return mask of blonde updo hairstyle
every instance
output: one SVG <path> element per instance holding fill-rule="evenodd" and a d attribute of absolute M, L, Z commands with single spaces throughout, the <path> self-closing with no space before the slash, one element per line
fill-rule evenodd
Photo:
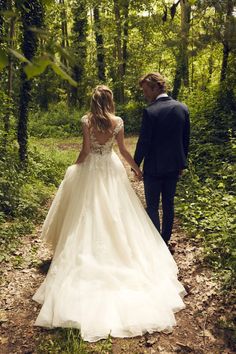
<path fill-rule="evenodd" d="M 113 94 L 111 90 L 107 86 L 103 85 L 97 85 L 93 91 L 90 104 L 90 113 L 89 111 L 88 116 L 90 123 L 91 127 L 103 132 L 111 130 L 112 126 L 112 122 L 110 121 L 114 118 L 115 112 L 115 108 L 113 98 Z"/>

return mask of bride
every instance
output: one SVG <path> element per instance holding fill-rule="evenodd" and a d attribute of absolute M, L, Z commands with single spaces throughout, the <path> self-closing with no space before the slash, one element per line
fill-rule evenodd
<path fill-rule="evenodd" d="M 118 156 L 113 150 L 113 145 L 116 140 L 120 152 L 135 172 L 138 179 L 142 180 L 142 173 L 125 147 L 123 120 L 115 115 L 112 91 L 103 84 L 95 88 L 92 95 L 90 112 L 82 118 L 83 140 L 82 149 L 75 164 L 69 167 L 53 201 L 43 226 L 42 237 L 55 251 L 47 276 L 32 298 L 42 306 L 34 325 L 45 327 L 66 327 L 79 328 L 83 339 L 91 342 L 108 337 L 109 333 L 112 337 L 131 337 L 157 331 L 170 332 L 176 323 L 174 313 L 185 307 L 182 298 L 186 293 L 184 288 L 177 278 L 178 268 L 164 241 L 152 223 L 130 184 L 125 169 Z"/>

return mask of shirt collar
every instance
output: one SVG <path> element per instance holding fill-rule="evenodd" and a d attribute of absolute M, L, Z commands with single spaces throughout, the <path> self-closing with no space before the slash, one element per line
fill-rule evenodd
<path fill-rule="evenodd" d="M 156 98 L 157 101 L 158 99 L 163 97 L 167 97 L 169 96 L 165 93 L 163 93 L 159 94 Z"/>

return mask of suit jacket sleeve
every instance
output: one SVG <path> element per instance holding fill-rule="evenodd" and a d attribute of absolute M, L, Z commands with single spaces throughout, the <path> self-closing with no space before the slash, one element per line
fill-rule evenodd
<path fill-rule="evenodd" d="M 151 136 L 152 132 L 150 119 L 149 119 L 147 111 L 144 108 L 141 126 L 140 133 L 135 152 L 134 156 L 134 160 L 139 167 L 141 163 L 147 154 L 149 150 L 151 140 Z"/>
<path fill-rule="evenodd" d="M 189 149 L 190 135 L 190 123 L 189 114 L 187 110 L 186 115 L 186 117 L 185 122 L 183 134 L 183 142 L 184 152 L 187 159 Z"/>

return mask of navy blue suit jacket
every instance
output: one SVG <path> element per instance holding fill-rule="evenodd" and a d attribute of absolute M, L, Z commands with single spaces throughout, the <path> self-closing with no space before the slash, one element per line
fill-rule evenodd
<path fill-rule="evenodd" d="M 187 106 L 175 100 L 168 96 L 169 97 L 161 97 L 144 109 L 140 133 L 135 152 L 134 159 L 139 167 L 144 158 L 144 164 L 143 169 L 144 175 L 161 176 L 165 176 L 179 171 L 187 167 L 187 158 L 189 146 L 190 132 L 190 121 Z"/>

